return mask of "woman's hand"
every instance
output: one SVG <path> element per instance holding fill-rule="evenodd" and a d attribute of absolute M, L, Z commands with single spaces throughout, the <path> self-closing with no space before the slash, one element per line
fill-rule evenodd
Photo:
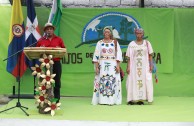
<path fill-rule="evenodd" d="M 150 68 L 149 72 L 150 72 L 151 74 L 153 69 L 151 65 Z"/>
<path fill-rule="evenodd" d="M 99 67 L 99 63 L 95 62 L 95 71 L 97 76 L 100 72 L 99 68 L 100 69 Z"/>
<path fill-rule="evenodd" d="M 127 74 L 130 74 L 130 68 L 128 66 L 126 70 Z"/>
<path fill-rule="evenodd" d="M 96 66 L 96 75 L 98 75 L 100 71 L 98 66 L 97 68 Z"/>
<path fill-rule="evenodd" d="M 149 69 L 150 67 L 149 72 L 152 73 L 153 68 L 152 55 L 150 53 L 149 58 Z"/>
<path fill-rule="evenodd" d="M 117 65 L 116 68 L 116 73 L 120 73 L 120 66 Z"/>

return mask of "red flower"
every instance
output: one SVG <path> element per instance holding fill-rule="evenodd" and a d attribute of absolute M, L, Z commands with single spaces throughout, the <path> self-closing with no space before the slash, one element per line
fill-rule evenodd
<path fill-rule="evenodd" d="M 51 110 L 55 110 L 57 106 L 55 105 L 57 104 L 51 104 Z"/>

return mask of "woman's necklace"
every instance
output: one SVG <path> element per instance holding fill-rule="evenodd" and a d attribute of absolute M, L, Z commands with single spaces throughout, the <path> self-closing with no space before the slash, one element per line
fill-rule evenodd
<path fill-rule="evenodd" d="M 106 40 L 104 39 L 102 40 L 106 43 L 109 43 L 111 39 Z"/>
<path fill-rule="evenodd" d="M 143 40 L 139 41 L 136 40 L 136 44 L 138 45 L 142 45 L 143 44 Z"/>

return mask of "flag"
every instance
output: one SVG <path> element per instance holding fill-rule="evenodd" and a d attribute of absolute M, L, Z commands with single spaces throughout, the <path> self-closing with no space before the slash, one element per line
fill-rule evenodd
<path fill-rule="evenodd" d="M 61 0 L 53 0 L 53 3 L 51 11 L 49 17 L 48 22 L 53 24 L 56 28 L 54 33 L 58 36 L 59 34 L 60 26 L 60 22 L 62 14 L 62 7 Z"/>
<path fill-rule="evenodd" d="M 27 1 L 26 5 L 27 3 L 27 17 L 26 28 L 25 35 L 26 47 L 30 46 L 31 47 L 36 47 L 36 42 L 41 38 L 40 31 L 38 26 L 38 22 L 34 6 L 33 1 L 34 0 L 27 0 L 26 3 Z M 35 65 L 37 61 L 36 60 L 30 61 L 26 56 L 26 63 L 28 67 L 31 67 Z"/>
<path fill-rule="evenodd" d="M 21 77 L 24 73 L 27 67 L 24 59 L 25 55 L 24 55 L 23 51 L 20 51 L 24 48 L 25 42 L 25 34 L 24 23 L 22 10 L 21 5 L 21 1 L 19 0 L 13 0 L 12 10 L 11 17 L 10 29 L 9 38 L 8 52 L 7 67 L 7 71 L 13 75 L 13 76 L 17 77 L 17 79 Z M 16 55 L 13 55 L 14 54 Z"/>

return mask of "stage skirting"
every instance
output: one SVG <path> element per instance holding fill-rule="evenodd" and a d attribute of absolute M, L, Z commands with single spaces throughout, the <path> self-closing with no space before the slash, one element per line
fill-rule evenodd
<path fill-rule="evenodd" d="M 91 97 L 63 97 L 61 100 L 62 105 L 60 110 L 56 111 L 55 117 L 47 114 L 39 114 L 35 104 L 35 99 L 22 99 L 21 102 L 22 105 L 30 109 L 26 110 L 29 114 L 27 117 L 19 108 L 17 108 L 7 111 L 0 114 L 0 118 L 6 118 L 11 119 L 15 118 L 24 119 L 40 119 L 45 120 L 43 119 L 60 120 L 70 120 L 74 121 L 78 120 L 83 121 L 97 121 L 120 122 L 194 122 L 194 108 L 193 110 L 194 102 L 194 97 L 154 97 L 154 103 L 151 105 L 146 104 L 144 105 L 131 105 L 133 106 L 126 105 L 126 101 L 123 101 L 122 105 L 109 106 L 107 105 L 91 105 Z M 7 105 L 0 107 L 0 111 L 12 107 L 16 105 L 17 99 L 13 100 Z"/>

